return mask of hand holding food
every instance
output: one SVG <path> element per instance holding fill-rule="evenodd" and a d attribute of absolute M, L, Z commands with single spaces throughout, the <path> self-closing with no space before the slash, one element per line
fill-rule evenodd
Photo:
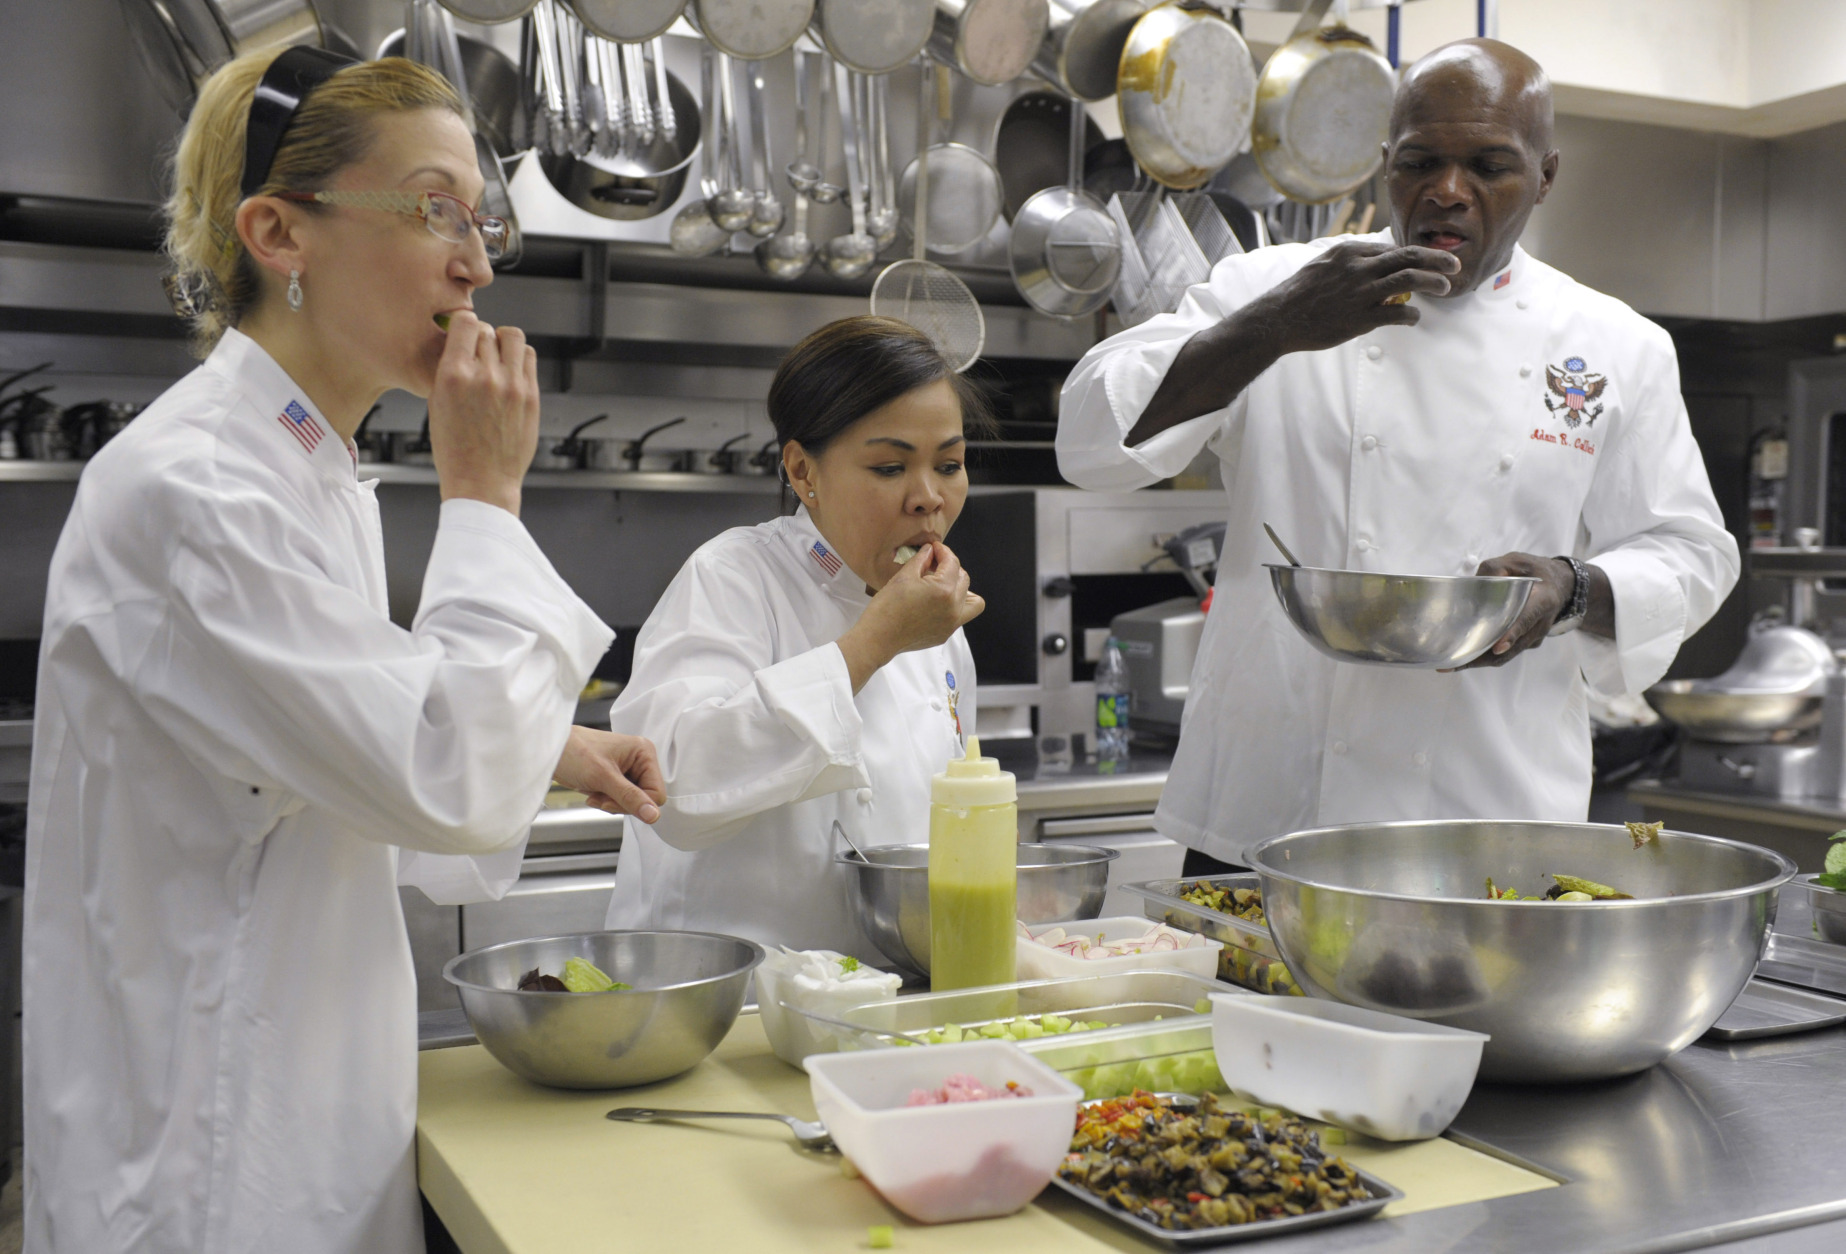
<path fill-rule="evenodd" d="M 521 483 L 536 448 L 539 413 L 536 354 L 518 328 L 493 328 L 465 309 L 450 314 L 445 344 L 429 400 L 430 440 L 443 498 L 476 498 L 518 514 Z"/>
<path fill-rule="evenodd" d="M 898 654 L 937 646 L 985 609 L 984 599 L 970 590 L 970 576 L 948 546 L 936 540 L 918 550 L 873 598 L 856 624 L 838 641 L 857 691 L 876 671 Z"/>
<path fill-rule="evenodd" d="M 1274 303 L 1285 342 L 1283 352 L 1310 351 L 1330 348 L 1386 325 L 1416 325 L 1421 311 L 1405 304 L 1414 292 L 1444 297 L 1450 291 L 1450 277 L 1461 269 L 1459 260 L 1443 250 L 1414 246 L 1402 247 L 1374 241 L 1356 241 L 1331 247 L 1261 299 Z"/>
<path fill-rule="evenodd" d="M 659 807 L 666 799 L 664 782 L 654 744 L 644 738 L 573 726 L 553 778 L 559 783 L 586 794 L 587 804 L 615 815 L 631 814 L 649 824 L 659 820 Z"/>

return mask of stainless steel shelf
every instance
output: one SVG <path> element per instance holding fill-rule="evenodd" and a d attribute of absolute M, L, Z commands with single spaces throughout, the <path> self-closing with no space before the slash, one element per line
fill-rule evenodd
<path fill-rule="evenodd" d="M 1784 547 L 1745 550 L 1746 570 L 1752 578 L 1846 578 L 1846 549 L 1838 548 L 1801 549 Z"/>
<path fill-rule="evenodd" d="M 770 476 L 676 473 L 583 471 L 529 472 L 523 483 L 527 489 L 584 489 L 649 492 L 772 495 L 779 491 L 778 479 Z M 85 462 L 0 461 L 0 482 L 71 482 L 79 478 Z M 385 464 L 367 464 L 360 467 L 360 478 L 376 478 L 383 484 L 436 486 L 438 479 L 432 467 Z"/>
<path fill-rule="evenodd" d="M 0 482 L 73 482 L 80 476 L 84 462 L 0 461 Z"/>

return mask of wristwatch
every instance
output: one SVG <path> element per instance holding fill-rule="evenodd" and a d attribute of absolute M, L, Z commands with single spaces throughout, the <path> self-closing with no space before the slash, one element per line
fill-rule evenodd
<path fill-rule="evenodd" d="M 1578 629 L 1586 615 L 1590 583 L 1588 571 L 1584 563 L 1571 556 L 1561 555 L 1554 559 L 1566 562 L 1572 567 L 1574 581 L 1573 590 L 1568 602 L 1548 631 L 1548 636 L 1558 636 Z"/>

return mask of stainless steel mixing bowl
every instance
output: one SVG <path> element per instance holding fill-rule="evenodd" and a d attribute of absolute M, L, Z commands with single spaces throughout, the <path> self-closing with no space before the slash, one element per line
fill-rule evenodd
<path fill-rule="evenodd" d="M 443 977 L 457 987 L 466 1016 L 480 1041 L 498 1061 L 526 1079 L 549 1086 L 578 1089 L 620 1088 L 649 1083 L 682 1073 L 704 1059 L 727 1034 L 741 1010 L 750 973 L 764 959 L 764 950 L 754 942 L 721 934 L 684 931 L 603 931 L 508 942 L 460 955 L 446 963 Z M 633 989 L 596 993 L 520 992 L 516 987 L 522 975 L 531 969 L 558 975 L 568 957 L 582 957 Z"/>
<path fill-rule="evenodd" d="M 1455 668 L 1476 659 L 1497 641 L 1517 618 L 1537 580 L 1521 577 L 1399 575 L 1267 564 L 1278 600 L 1294 627 L 1319 651 L 1342 662 L 1420 668 Z"/>
<path fill-rule="evenodd" d="M 1684 728 L 1695 739 L 1728 743 L 1749 743 L 1766 741 L 1780 731 L 1812 729 L 1820 724 L 1823 696 L 1800 693 L 1720 693 L 1701 686 L 1701 680 L 1665 680 L 1644 692 L 1645 699 L 1663 717 Z"/>
<path fill-rule="evenodd" d="M 1770 850 L 1702 835 L 1668 832 L 1638 850 L 1624 826 L 1530 822 L 1459 821 L 1368 824 L 1300 832 L 1262 842 L 1247 855 L 1260 876 L 1270 929 L 1292 974 L 1314 995 L 1490 1034 L 1479 1074 L 1490 1081 L 1545 1082 L 1613 1077 L 1649 1068 L 1702 1035 L 1733 1001 L 1753 972 L 1775 914 L 1778 887 L 1795 873 L 1794 863 Z M 1580 903 L 1489 901 L 1485 880 L 1535 896 L 1550 887 L 1550 873 L 1577 875 L 1634 895 L 1635 900 Z"/>
<path fill-rule="evenodd" d="M 926 977 L 930 971 L 930 921 L 927 868 L 928 844 L 876 846 L 866 850 L 870 863 L 851 852 L 836 855 L 835 861 L 853 869 L 851 899 L 860 927 L 887 958 L 909 973 Z M 1022 843 L 1018 845 L 1017 918 L 1029 924 L 1060 922 L 1098 917 L 1106 891 L 1110 863 L 1120 855 L 1117 850 L 1081 845 Z"/>

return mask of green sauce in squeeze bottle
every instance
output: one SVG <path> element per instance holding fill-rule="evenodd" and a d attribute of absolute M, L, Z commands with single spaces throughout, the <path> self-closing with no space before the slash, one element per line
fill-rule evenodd
<path fill-rule="evenodd" d="M 999 769 L 998 760 L 980 756 L 978 737 L 969 736 L 965 758 L 949 760 L 945 772 L 932 777 L 928 875 L 931 921 L 931 985 L 933 992 L 1015 981 L 1018 841 L 1015 776 Z"/>

